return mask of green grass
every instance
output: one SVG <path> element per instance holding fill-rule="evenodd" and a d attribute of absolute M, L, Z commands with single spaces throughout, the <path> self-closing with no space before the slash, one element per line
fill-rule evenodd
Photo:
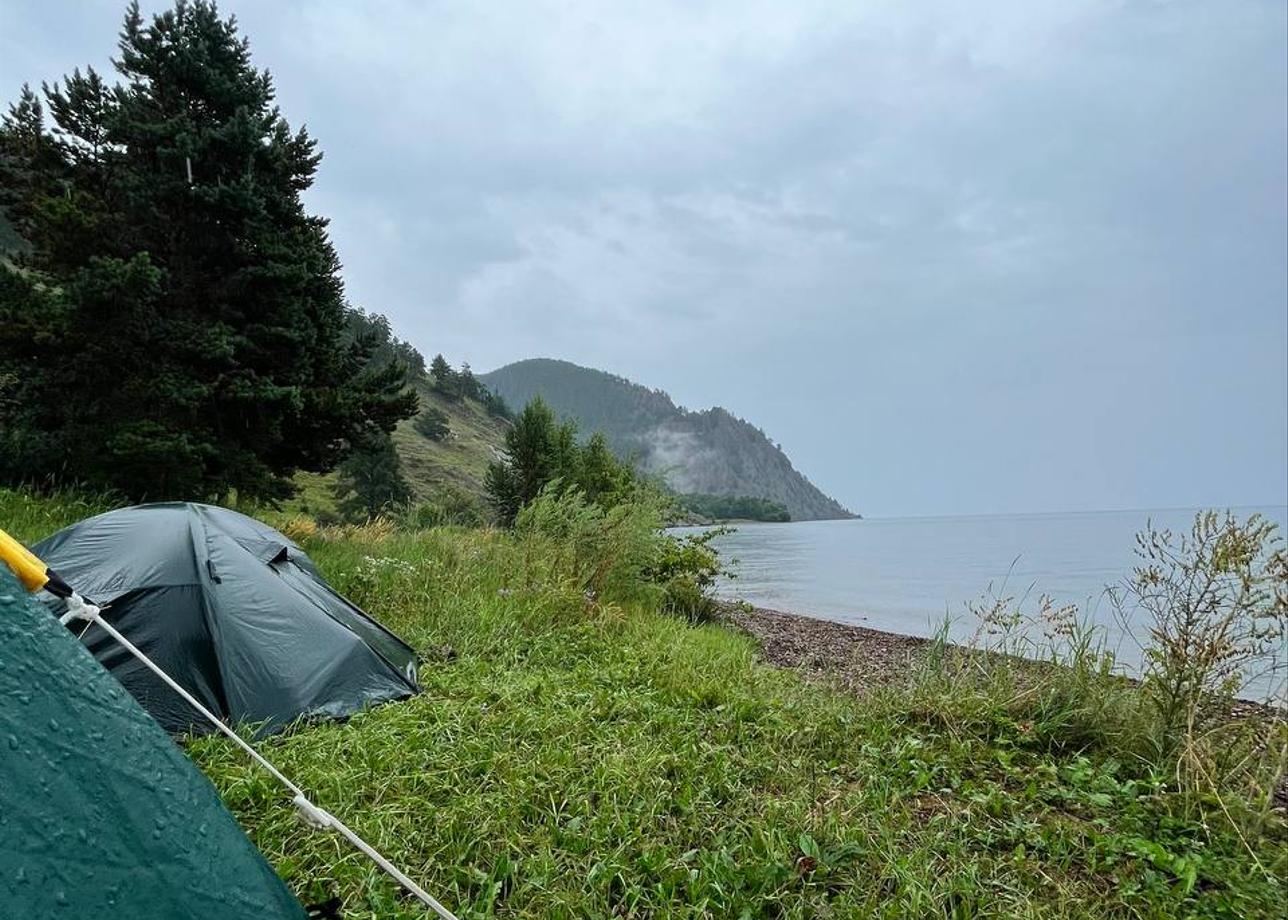
<path fill-rule="evenodd" d="M 422 694 L 339 723 L 305 727 L 264 743 L 264 751 L 323 806 L 347 822 L 464 917 L 1281 917 L 1288 849 L 1283 821 L 1273 815 L 1240 838 L 1212 803 L 1181 794 L 1109 745 L 1061 734 L 1058 719 L 994 706 L 958 718 L 951 701 L 900 693 L 857 700 L 759 664 L 751 642 L 718 626 L 690 627 L 641 606 L 588 602 L 547 544 L 493 532 L 440 530 L 409 534 L 369 527 L 323 532 L 306 546 L 333 584 L 411 642 L 424 655 Z M 425 915 L 337 837 L 303 828 L 272 781 L 221 740 L 201 739 L 189 749 L 279 872 L 307 900 L 342 894 L 347 918 L 411 918 Z M 0 490 L 0 526 L 29 541 L 93 509 L 75 498 L 35 499 Z"/>
<path fill-rule="evenodd" d="M 502 446 L 508 423 L 487 413 L 479 402 L 472 400 L 457 402 L 445 398 L 427 386 L 418 388 L 422 410 L 437 408 L 449 417 L 450 435 L 442 442 L 430 440 L 414 431 L 411 420 L 401 422 L 393 435 L 404 473 L 418 498 L 428 498 L 438 485 L 448 484 L 478 495 L 484 494 L 484 478 L 488 464 L 494 457 L 494 451 Z"/>

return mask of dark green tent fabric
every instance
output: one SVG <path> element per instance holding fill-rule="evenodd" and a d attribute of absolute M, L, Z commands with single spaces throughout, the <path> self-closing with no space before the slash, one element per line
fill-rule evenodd
<path fill-rule="evenodd" d="M 413 695 L 417 690 L 415 651 L 329 587 L 299 545 L 263 523 L 227 509 L 196 503 L 161 503 L 115 510 L 77 523 L 36 544 L 32 550 L 80 594 L 105 608 L 104 617 L 210 710 L 234 723 L 261 723 L 261 734 L 277 730 L 300 718 L 344 717 L 370 705 Z M 169 732 L 205 732 L 210 727 L 192 708 L 99 628 L 91 625 L 82 639 L 90 650 Z"/>
<path fill-rule="evenodd" d="M 44 608 L 29 599 L 6 568 L 0 563 L 0 916 L 33 920 L 64 917 L 103 920 L 303 920 L 305 912 L 223 806 L 214 788 L 126 692 Z"/>

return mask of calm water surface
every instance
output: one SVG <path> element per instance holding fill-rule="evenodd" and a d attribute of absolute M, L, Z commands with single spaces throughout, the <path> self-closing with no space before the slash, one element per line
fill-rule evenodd
<path fill-rule="evenodd" d="M 720 593 L 762 606 L 909 635 L 930 635 L 947 614 L 954 619 L 953 637 L 966 640 L 976 627 L 965 606 L 991 589 L 994 594 L 1030 598 L 1025 606 L 1034 610 L 1039 594 L 1049 594 L 1058 604 L 1074 603 L 1104 626 L 1128 669 L 1139 660 L 1136 643 L 1123 635 L 1104 592 L 1106 586 L 1121 584 L 1136 563 L 1134 535 L 1150 521 L 1178 532 L 1187 532 L 1195 512 L 1191 510 L 1138 511 L 806 522 L 739 525 L 735 533 L 719 538 L 716 544 L 726 559 L 733 559 L 737 578 L 723 582 Z M 1256 511 L 1285 526 L 1288 508 L 1280 507 L 1235 509 L 1241 518 Z"/>

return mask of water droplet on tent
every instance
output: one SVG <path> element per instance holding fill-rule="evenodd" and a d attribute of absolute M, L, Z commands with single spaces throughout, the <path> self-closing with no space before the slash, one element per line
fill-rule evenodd
<path fill-rule="evenodd" d="M 69 901 L 66 892 L 60 889 L 55 895 L 55 902 L 61 907 L 68 906 Z"/>
<path fill-rule="evenodd" d="M 17 884 L 25 884 L 30 882 L 25 867 L 19 867 L 15 876 L 15 880 Z"/>
<path fill-rule="evenodd" d="M 31 701 L 31 698 L 30 694 L 24 693 L 17 694 L 17 698 L 20 703 L 24 705 L 29 705 Z"/>
<path fill-rule="evenodd" d="M 61 728 L 57 720 L 53 718 L 51 718 L 48 723 L 49 727 L 53 731 L 57 731 Z"/>
<path fill-rule="evenodd" d="M 10 734 L 8 737 L 8 744 L 11 750 L 18 750 L 20 745 L 19 740 L 16 735 Z"/>

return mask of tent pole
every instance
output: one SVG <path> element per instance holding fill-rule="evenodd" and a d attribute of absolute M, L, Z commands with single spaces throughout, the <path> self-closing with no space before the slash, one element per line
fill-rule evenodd
<path fill-rule="evenodd" d="M 319 828 L 334 829 L 443 920 L 458 920 L 456 916 L 337 818 L 312 803 L 300 788 L 170 676 L 101 616 L 101 610 L 73 593 L 68 600 L 68 612 L 61 620 L 83 619 L 96 624 L 203 716 L 219 731 L 235 743 L 293 794 L 293 803 L 308 822 Z"/>

